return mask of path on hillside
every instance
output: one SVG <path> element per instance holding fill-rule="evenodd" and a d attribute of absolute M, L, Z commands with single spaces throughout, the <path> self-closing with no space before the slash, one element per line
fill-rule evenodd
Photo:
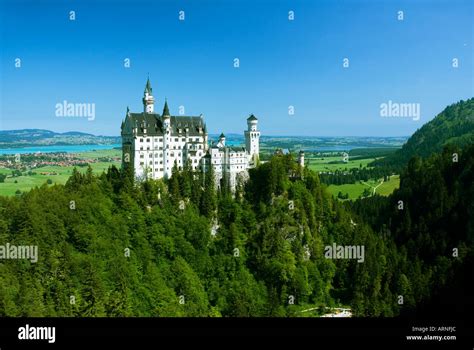
<path fill-rule="evenodd" d="M 375 195 L 376 191 L 377 188 L 384 183 L 384 182 L 383 178 L 380 183 L 376 186 L 375 187 L 363 181 L 360 182 L 367 186 L 373 189 L 373 194 L 371 195 Z"/>

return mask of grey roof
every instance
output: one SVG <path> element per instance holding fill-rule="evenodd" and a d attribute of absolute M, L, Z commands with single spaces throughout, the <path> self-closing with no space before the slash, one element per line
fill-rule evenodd
<path fill-rule="evenodd" d="M 163 135 L 163 128 L 162 117 L 157 113 L 143 113 L 130 113 L 126 120 L 130 122 L 132 126 L 137 128 L 137 135 L 143 135 L 143 128 L 146 127 L 147 131 L 147 135 Z M 171 134 L 173 136 L 177 136 L 179 135 L 186 136 L 186 128 L 188 128 L 188 135 L 193 136 L 204 135 L 199 132 L 199 128 L 203 128 L 203 132 L 205 132 L 205 127 L 203 119 L 199 116 L 170 116 Z M 181 134 L 177 132 L 181 128 Z"/>
<path fill-rule="evenodd" d="M 190 135 L 200 135 L 198 131 L 200 128 L 204 129 L 204 124 L 203 119 L 199 116 L 171 116 L 171 120 L 172 134 L 178 133 L 178 129 L 182 129 L 183 135 L 187 127 Z"/>
<path fill-rule="evenodd" d="M 236 152 L 240 152 L 244 151 L 245 153 L 246 149 L 243 147 L 226 147 L 228 148 L 232 151 Z"/>
<path fill-rule="evenodd" d="M 258 120 L 252 113 L 249 118 L 246 119 L 249 121 Z"/>

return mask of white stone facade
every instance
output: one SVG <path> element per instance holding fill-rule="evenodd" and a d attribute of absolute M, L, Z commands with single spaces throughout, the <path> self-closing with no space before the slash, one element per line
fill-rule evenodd
<path fill-rule="evenodd" d="M 214 169 L 217 185 L 221 186 L 221 179 L 228 178 L 231 189 L 234 189 L 238 181 L 244 181 L 248 176 L 248 169 L 256 165 L 259 157 L 259 141 L 260 133 L 257 127 L 258 121 L 256 117 L 252 115 L 247 119 L 248 128 L 245 132 L 246 147 L 230 147 L 225 144 L 225 135 L 221 135 L 218 142 L 209 146 L 207 129 L 202 115 L 198 116 L 171 116 L 166 101 L 161 115 L 154 112 L 154 99 L 149 79 L 146 85 L 143 99 L 144 111 L 140 113 L 131 113 L 127 108 L 127 113 L 121 127 L 122 145 L 123 155 L 122 160 L 124 164 L 131 163 L 136 179 L 142 179 L 149 178 L 158 179 L 171 177 L 174 164 L 181 170 L 188 161 L 193 170 L 207 170 L 210 164 Z"/>

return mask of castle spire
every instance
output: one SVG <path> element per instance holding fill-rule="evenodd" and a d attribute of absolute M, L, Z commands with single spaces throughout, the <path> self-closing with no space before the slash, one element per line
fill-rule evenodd
<path fill-rule="evenodd" d="M 149 77 L 148 76 L 147 81 L 145 88 L 143 100 L 144 110 L 145 113 L 153 113 L 154 111 L 154 98 L 152 95 L 152 89 Z"/>
<path fill-rule="evenodd" d="M 145 90 L 144 92 L 147 93 L 147 92 L 151 95 L 152 93 L 152 89 L 151 84 L 149 79 L 149 75 L 147 78 L 147 80 Z"/>
<path fill-rule="evenodd" d="M 165 116 L 170 116 L 169 108 L 168 107 L 167 100 L 165 97 L 165 102 L 163 111 L 162 115 Z"/>

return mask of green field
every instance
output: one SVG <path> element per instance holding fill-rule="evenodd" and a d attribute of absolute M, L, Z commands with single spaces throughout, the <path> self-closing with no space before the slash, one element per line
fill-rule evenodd
<path fill-rule="evenodd" d="M 392 175 L 389 182 L 384 182 L 381 186 L 377 188 L 376 193 L 381 194 L 379 195 L 387 196 L 391 194 L 395 189 L 399 188 L 400 182 L 400 180 L 399 175 Z"/>
<path fill-rule="evenodd" d="M 367 165 L 376 159 L 376 158 L 359 159 L 355 158 L 351 159 L 350 156 L 347 162 L 342 162 L 342 156 L 334 156 L 330 157 L 306 158 L 305 160 L 306 166 L 310 169 L 319 172 L 341 170 L 363 167 L 362 168 L 369 166 Z M 337 163 L 329 164 L 332 162 L 339 162 Z"/>
<path fill-rule="evenodd" d="M 375 193 L 385 196 L 391 195 L 395 189 L 399 187 L 400 180 L 398 175 L 391 176 L 389 181 L 385 182 L 371 180 L 364 183 L 358 182 L 354 184 L 332 185 L 327 187 L 328 191 L 335 197 L 337 197 L 338 193 L 342 191 L 342 194 L 348 194 L 350 199 L 356 199 L 361 196 L 365 189 L 368 188 L 372 190 L 376 186 Z"/>
<path fill-rule="evenodd" d="M 65 184 L 71 175 L 74 168 L 73 166 L 62 167 L 58 166 L 46 166 L 44 167 L 36 168 L 31 171 L 38 173 L 35 175 L 25 175 L 17 177 L 10 177 L 6 178 L 4 183 L 0 183 L 0 195 L 10 196 L 15 194 L 16 190 L 24 191 L 28 191 L 32 188 L 42 186 L 49 178 L 55 184 Z M 121 154 L 120 150 L 103 150 L 99 151 L 96 151 L 80 153 L 76 155 L 78 158 L 87 159 L 106 157 L 115 157 Z M 95 174 L 100 174 L 108 169 L 112 164 L 120 168 L 120 162 L 113 161 L 115 162 L 99 162 L 90 164 L 92 169 Z M 11 174 L 12 170 L 10 169 L 0 168 L 0 173 L 5 174 Z M 40 172 L 55 172 L 59 175 L 41 175 Z M 85 172 L 88 167 L 75 167 L 80 172 Z"/>
<path fill-rule="evenodd" d="M 95 150 L 76 154 L 77 159 L 78 158 L 85 159 L 95 159 L 105 157 L 121 157 L 122 153 L 123 152 L 119 149 L 107 149 L 103 150 Z"/>

